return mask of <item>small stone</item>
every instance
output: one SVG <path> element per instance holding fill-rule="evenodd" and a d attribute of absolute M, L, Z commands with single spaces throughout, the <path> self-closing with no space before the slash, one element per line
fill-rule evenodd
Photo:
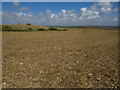
<path fill-rule="evenodd" d="M 92 76 L 92 74 L 87 74 L 90 76 Z"/>
<path fill-rule="evenodd" d="M 7 82 L 2 83 L 5 85 L 6 83 Z"/>
<path fill-rule="evenodd" d="M 76 62 L 79 63 L 79 61 Z"/>
<path fill-rule="evenodd" d="M 76 63 L 73 63 L 73 65 L 76 65 Z"/>
<path fill-rule="evenodd" d="M 102 79 L 98 78 L 96 79 L 99 81 Z"/>
<path fill-rule="evenodd" d="M 20 63 L 20 65 L 23 65 L 23 63 Z"/>
<path fill-rule="evenodd" d="M 59 79 L 59 77 L 56 78 Z"/>
<path fill-rule="evenodd" d="M 42 71 L 41 69 L 40 73 L 44 72 Z"/>
<path fill-rule="evenodd" d="M 51 66 L 54 66 L 52 63 Z"/>

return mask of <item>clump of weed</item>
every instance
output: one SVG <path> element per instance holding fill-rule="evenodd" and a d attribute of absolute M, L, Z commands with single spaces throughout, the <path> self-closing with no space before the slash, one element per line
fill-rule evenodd
<path fill-rule="evenodd" d="M 32 31 L 32 28 L 28 28 L 28 31 Z"/>
<path fill-rule="evenodd" d="M 50 26 L 49 30 L 57 31 L 59 29 L 51 27 Z"/>
<path fill-rule="evenodd" d="M 45 31 L 45 29 L 41 28 L 39 28 L 38 31 Z"/>
<path fill-rule="evenodd" d="M 64 28 L 62 31 L 68 31 L 68 30 Z"/>

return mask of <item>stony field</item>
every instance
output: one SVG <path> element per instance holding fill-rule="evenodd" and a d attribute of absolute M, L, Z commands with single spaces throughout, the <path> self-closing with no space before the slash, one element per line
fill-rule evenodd
<path fill-rule="evenodd" d="M 3 85 L 4 88 L 116 88 L 118 85 L 118 31 L 112 30 L 101 30 L 93 29 L 95 30 L 83 29 L 74 29 L 76 30 L 71 29 L 70 31 L 44 31 L 22 32 L 6 32 L 8 31 L 3 32 L 3 39 L 2 37 L 3 43 L 2 42 L 3 48 L 3 60 L 2 67 L 3 73 L 2 77 Z"/>

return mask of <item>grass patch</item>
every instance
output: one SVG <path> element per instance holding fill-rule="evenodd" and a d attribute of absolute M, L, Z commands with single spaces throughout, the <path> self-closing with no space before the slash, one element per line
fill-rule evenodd
<path fill-rule="evenodd" d="M 8 31 L 19 32 L 29 31 L 31 30 L 1 30 L 4 31 Z"/>
<path fill-rule="evenodd" d="M 50 26 L 49 30 L 54 31 L 68 31 L 68 30 L 64 28 L 65 29 L 59 29 L 51 27 Z"/>
<path fill-rule="evenodd" d="M 67 29 L 59 30 L 61 29 L 57 30 L 58 31 L 69 31 Z"/>

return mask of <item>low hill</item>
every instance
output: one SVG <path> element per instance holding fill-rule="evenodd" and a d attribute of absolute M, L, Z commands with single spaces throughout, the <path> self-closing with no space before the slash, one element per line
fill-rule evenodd
<path fill-rule="evenodd" d="M 120 27 L 114 26 L 57 26 L 54 28 L 67 28 L 71 29 L 72 28 L 85 29 L 98 29 L 111 30 L 116 29 L 116 30 L 120 28 Z"/>
<path fill-rule="evenodd" d="M 36 25 L 26 24 L 19 24 L 15 25 L 16 24 L 12 25 L 0 25 L 1 29 L 0 30 L 5 31 L 49 31 L 47 30 L 52 31 L 67 31 L 67 29 L 61 28 L 59 28 L 55 27 L 57 28 L 53 27 L 49 27 Z"/>
<path fill-rule="evenodd" d="M 0 25 L 0 28 L 2 26 L 2 30 L 5 31 L 13 31 L 17 30 L 24 31 L 31 30 L 34 31 L 32 30 L 44 29 L 48 29 L 49 27 L 42 26 L 36 25 L 31 25 L 23 24 L 19 24 L 21 25 Z"/>

